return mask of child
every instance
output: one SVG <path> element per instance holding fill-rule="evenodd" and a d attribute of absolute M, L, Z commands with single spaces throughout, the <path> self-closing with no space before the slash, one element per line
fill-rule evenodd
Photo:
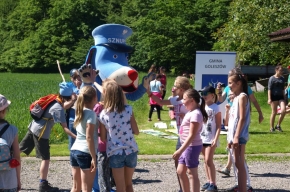
<path fill-rule="evenodd" d="M 202 132 L 201 133 L 201 137 L 203 144 L 202 150 L 202 154 L 204 158 L 204 166 L 206 175 L 208 182 L 204 184 L 201 188 L 202 191 L 210 192 L 213 191 L 217 191 L 216 180 L 216 171 L 215 166 L 213 160 L 214 153 L 219 141 L 219 137 L 221 126 L 221 113 L 217 104 L 216 105 L 217 98 L 217 94 L 216 96 L 215 89 L 211 86 L 206 86 L 201 91 L 201 95 L 205 101 L 205 109 L 208 115 L 208 118 L 207 122 L 203 124 Z"/>
<path fill-rule="evenodd" d="M 151 81 L 150 84 L 150 89 L 151 93 L 158 97 L 158 98 L 162 99 L 162 85 L 160 81 L 161 75 L 157 75 L 155 80 Z M 150 106 L 148 121 L 151 121 L 151 119 L 154 108 L 156 108 L 157 111 L 158 121 L 161 121 L 160 113 L 161 107 L 160 105 L 155 102 L 155 101 L 150 98 L 149 100 Z"/>
<path fill-rule="evenodd" d="M 184 92 L 190 88 L 192 88 L 192 86 L 188 78 L 180 76 L 178 76 L 175 80 L 173 88 L 173 94 L 176 94 L 176 96 L 171 98 L 168 100 L 162 100 L 156 96 L 154 95 L 147 89 L 147 93 L 149 97 L 150 97 L 159 104 L 162 105 L 173 105 L 174 107 L 174 111 L 177 128 L 177 132 L 179 133 L 179 129 L 184 116 L 188 111 L 185 106 L 184 106 L 182 101 Z M 181 144 L 180 142 L 180 138 L 179 137 L 176 146 L 176 150 L 178 150 L 180 148 Z M 178 163 L 178 159 L 176 159 L 175 162 L 175 167 L 177 168 Z"/>
<path fill-rule="evenodd" d="M 104 106 L 99 118 L 100 122 L 100 132 L 101 140 L 107 144 L 106 149 L 107 155 L 109 158 L 109 163 L 112 170 L 114 179 L 116 184 L 116 188 L 118 192 L 132 192 L 133 190 L 132 178 L 135 168 L 137 164 L 137 159 L 138 147 L 133 134 L 138 135 L 139 131 L 131 106 L 125 104 L 124 95 L 122 89 L 116 82 L 112 81 L 108 82 L 106 79 L 103 83 Z"/>
<path fill-rule="evenodd" d="M 169 109 L 169 116 L 171 120 L 174 120 L 175 118 L 174 110 L 174 106 L 172 105 L 167 105 L 167 106 Z M 168 101 L 169 100 L 174 97 L 176 96 L 175 90 L 173 87 L 171 91 L 172 93 L 172 95 L 168 97 Z"/>
<path fill-rule="evenodd" d="M 40 167 L 40 178 L 39 191 L 41 192 L 52 191 L 56 191 L 59 189 L 56 187 L 52 187 L 52 185 L 47 181 L 47 177 L 49 169 L 50 157 L 50 152 L 49 139 L 54 123 L 60 123 L 66 133 L 70 136 L 74 138 L 77 136 L 71 132 L 68 127 L 66 122 L 65 113 L 63 106 L 63 103 L 71 99 L 72 90 L 68 85 L 64 82 L 59 84 L 60 90 L 59 88 L 59 93 L 58 97 L 54 103 L 49 106 L 45 111 L 42 119 L 38 120 L 34 120 L 30 123 L 28 127 L 28 131 L 23 139 L 19 144 L 20 150 L 28 156 L 32 151 L 35 146 L 36 151 L 36 157 L 42 159 Z"/>
<path fill-rule="evenodd" d="M 183 96 L 183 103 L 189 112 L 185 114 L 181 125 L 179 133 L 180 135 L 181 147 L 173 154 L 173 158 L 178 161 L 177 173 L 179 177 L 183 192 L 190 192 L 190 187 L 194 192 L 200 190 L 200 184 L 198 174 L 199 155 L 202 149 L 202 141 L 200 135 L 202 128 L 203 123 L 208 120 L 208 116 L 205 110 L 205 104 L 204 99 L 200 97 L 199 93 L 193 89 L 188 89 Z M 200 99 L 201 101 L 201 105 L 199 105 Z"/>
<path fill-rule="evenodd" d="M 97 102 L 97 97 L 95 88 L 91 86 L 86 86 L 81 89 L 77 100 L 76 109 L 76 116 L 74 124 L 77 132 L 77 136 L 75 142 L 71 148 L 70 161 L 72 167 L 73 179 L 73 186 L 71 190 L 73 192 L 79 192 L 81 189 L 83 192 L 92 191 L 93 182 L 96 174 L 97 160 L 97 155 L 98 145 L 97 138 L 98 140 L 97 125 L 96 126 L 97 120 L 95 112 L 92 110 Z"/>
<path fill-rule="evenodd" d="M 275 68 L 275 74 L 269 78 L 268 85 L 268 103 L 271 107 L 272 111 L 270 118 L 270 132 L 274 132 L 276 130 L 282 132 L 281 124 L 285 116 L 286 110 L 285 112 L 286 106 L 285 102 L 286 100 L 286 96 L 284 92 L 284 87 L 285 81 L 283 75 L 283 69 L 282 65 L 278 64 Z M 277 112 L 277 108 L 279 104 L 280 108 L 280 114 L 276 125 L 274 128 L 275 119 Z"/>
<path fill-rule="evenodd" d="M 102 142 L 99 136 L 98 145 L 98 151 L 97 155 L 98 159 L 97 158 L 98 166 L 98 177 L 99 192 L 104 192 L 111 191 L 112 187 L 112 183 L 114 183 L 114 182 L 111 176 L 111 170 L 109 166 L 109 158 L 107 157 L 106 150 L 106 142 Z M 103 102 L 99 102 L 95 105 L 94 110 L 98 119 L 100 114 L 103 109 Z M 100 126 L 98 130 L 100 133 Z M 105 83 L 108 82 L 110 81 L 106 81 Z M 95 180 L 94 183 L 96 182 Z"/>
<path fill-rule="evenodd" d="M 13 168 L 9 170 L 0 171 L 0 187 L 1 191 L 20 191 L 21 189 L 20 175 L 21 165 L 20 165 L 15 168 Z M 2 138 L 6 140 L 8 145 L 13 148 L 12 149 L 13 153 L 13 158 L 17 160 L 19 164 L 20 162 L 20 153 L 18 141 L 18 130 L 15 126 L 11 125 L 9 125 L 9 126 L 6 131 L 5 131 L 1 137 Z M 9 123 L 4 119 L 7 114 L 9 110 L 9 106 L 11 102 L 5 98 L 6 97 L 0 94 L 0 131 Z"/>
<path fill-rule="evenodd" d="M 236 166 L 238 171 L 238 187 L 239 191 L 247 191 L 247 178 L 245 164 L 245 146 L 249 138 L 249 130 L 248 132 L 250 121 L 250 104 L 247 91 L 248 90 L 246 81 L 242 75 L 236 74 L 228 77 L 228 84 L 231 90 L 236 97 L 234 98 L 233 103 L 230 109 L 229 115 L 228 130 L 227 140 L 228 142 L 228 149 L 232 148 Z"/>
<path fill-rule="evenodd" d="M 74 104 L 77 99 L 77 95 L 79 94 L 80 87 L 82 83 L 82 82 L 81 78 L 77 69 L 72 69 L 70 72 L 70 76 L 71 82 L 67 84 L 73 89 L 72 98 L 72 99 L 64 103 L 64 109 L 66 109 L 66 113 L 67 123 L 71 132 L 75 134 L 76 134 L 76 131 L 73 125 L 75 118 L 75 109 Z M 69 150 L 70 150 L 75 140 L 75 139 L 69 136 Z"/>
<path fill-rule="evenodd" d="M 231 92 L 233 91 L 229 91 L 229 97 L 230 103 L 226 104 L 225 109 L 225 116 L 224 118 L 225 126 L 228 126 L 229 116 L 230 109 L 231 107 L 230 102 L 232 105 L 233 100 L 235 97 L 235 95 Z M 219 170 L 216 170 L 220 173 L 224 174 L 228 176 L 230 176 L 230 171 L 232 164 L 232 158 L 230 153 L 228 153 L 228 159 L 227 164 L 223 169 Z M 253 191 L 253 189 L 250 184 L 250 182 L 249 173 L 247 169 L 246 173 L 247 175 L 247 191 Z M 237 177 L 236 180 L 236 184 L 232 187 L 227 190 L 229 191 L 239 191 Z M 247 168 L 248 170 L 248 166 L 245 164 L 247 166 L 246 170 Z M 236 169 L 235 167 L 234 169 Z"/>
<path fill-rule="evenodd" d="M 165 71 L 166 73 L 166 68 L 163 66 L 162 65 L 159 69 L 160 81 L 162 85 L 162 98 L 163 100 L 166 94 L 167 80 L 166 75 Z"/>

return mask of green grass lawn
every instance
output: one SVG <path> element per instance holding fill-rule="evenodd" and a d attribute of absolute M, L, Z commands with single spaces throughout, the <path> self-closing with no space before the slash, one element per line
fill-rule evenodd
<path fill-rule="evenodd" d="M 31 120 L 29 113 L 29 105 L 35 100 L 40 97 L 50 93 L 57 93 L 59 88 L 58 85 L 62 80 L 59 74 L 27 74 L 5 73 L 0 73 L 1 77 L 0 86 L 0 93 L 6 96 L 12 103 L 7 118 L 8 121 L 18 127 L 20 140 L 23 138 L 27 130 L 27 126 Z M 290 136 L 290 133 L 288 125 L 290 124 L 289 116 L 287 114 L 282 124 L 283 132 L 279 132 L 269 133 L 269 119 L 271 111 L 270 107 L 267 103 L 267 93 L 262 92 L 260 93 L 254 93 L 260 105 L 264 115 L 264 120 L 260 125 L 258 122 L 258 114 L 255 108 L 252 106 L 250 133 L 250 139 L 245 150 L 247 154 L 272 153 L 285 153 L 290 151 L 290 145 L 288 144 Z M 140 133 L 136 138 L 139 148 L 141 154 L 172 154 L 175 149 L 175 145 L 176 141 L 157 137 Z M 140 130 L 145 129 L 152 129 L 155 122 L 157 122 L 157 117 L 156 113 L 153 113 L 152 122 L 147 122 L 149 110 L 148 97 L 146 93 L 142 98 L 134 102 L 128 101 L 133 107 L 134 113 Z M 51 152 L 52 156 L 64 156 L 69 155 L 67 136 L 59 125 L 55 125 L 50 138 L 51 146 Z M 225 148 L 226 146 L 226 135 L 220 135 L 220 147 L 217 148 L 216 153 L 219 154 L 226 154 Z M 173 83 L 175 77 L 171 76 L 168 76 L 168 81 L 166 99 L 170 96 Z M 170 123 L 167 107 L 163 107 L 164 109 L 161 113 L 162 122 Z M 69 81 L 69 75 L 65 73 L 65 78 Z M 141 73 L 139 77 L 143 77 L 146 73 Z"/>

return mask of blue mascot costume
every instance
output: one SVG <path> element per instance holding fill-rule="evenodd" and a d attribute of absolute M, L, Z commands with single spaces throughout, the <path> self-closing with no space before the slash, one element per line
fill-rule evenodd
<path fill-rule="evenodd" d="M 154 79 L 154 74 L 149 74 L 142 79 L 142 83 L 138 86 L 138 72 L 128 64 L 128 56 L 134 49 L 130 46 L 126 45 L 126 39 L 132 34 L 132 30 L 128 27 L 123 25 L 117 24 L 106 24 L 99 26 L 93 30 L 92 35 L 94 37 L 95 45 L 91 47 L 87 55 L 85 64 L 91 64 L 93 68 L 99 71 L 99 75 L 96 77 L 96 81 L 100 86 L 103 80 L 108 79 L 112 79 L 116 81 L 122 88 L 125 94 L 127 99 L 133 101 L 137 100 L 143 96 L 150 81 L 150 80 Z M 100 98 L 100 92 L 98 92 L 98 98 Z"/>
<path fill-rule="evenodd" d="M 126 45 L 126 39 L 132 34 L 132 30 L 128 27 L 123 25 L 117 24 L 105 24 L 100 26 L 99 26 L 93 30 L 92 35 L 94 37 L 95 45 L 91 47 L 87 55 L 86 59 L 85 64 L 91 64 L 92 68 L 99 72 L 95 80 L 97 84 L 101 85 L 105 79 L 112 79 L 116 81 L 122 88 L 125 94 L 127 99 L 133 101 L 137 100 L 143 96 L 149 86 L 149 82 L 155 78 L 155 73 L 150 73 L 146 76 L 142 78 L 142 81 L 140 85 L 138 85 L 138 72 L 128 64 L 128 59 L 129 53 L 133 52 L 133 47 Z M 94 181 L 93 192 L 99 191 L 98 180 L 98 175 L 97 173 Z M 100 99 L 101 92 L 97 90 L 98 99 Z"/>

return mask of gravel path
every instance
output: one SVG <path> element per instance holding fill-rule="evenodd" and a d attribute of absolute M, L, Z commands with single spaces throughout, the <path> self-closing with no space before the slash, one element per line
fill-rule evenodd
<path fill-rule="evenodd" d="M 175 171 L 172 160 L 168 159 L 169 160 L 163 160 L 156 162 L 142 160 L 139 162 L 133 178 L 135 192 L 151 191 L 149 192 L 178 192 L 178 186 Z M 281 163 L 273 162 L 251 162 L 248 164 L 250 171 L 251 183 L 255 191 L 262 192 L 262 191 L 279 192 L 283 192 L 290 191 L 290 161 Z M 70 191 L 72 183 L 70 172 L 70 165 L 68 160 L 52 160 L 49 172 L 49 182 L 58 187 L 63 191 Z M 22 182 L 22 191 L 38 191 L 39 165 L 40 161 L 33 158 L 23 158 L 21 178 Z M 218 173 L 217 174 L 217 181 L 219 192 L 234 185 L 234 180 L 235 180 L 234 176 L 229 177 L 225 177 Z M 202 184 L 205 182 L 205 174 L 202 166 L 199 166 L 199 177 Z M 215 162 L 217 168 L 221 168 L 224 164 L 218 158 Z"/>

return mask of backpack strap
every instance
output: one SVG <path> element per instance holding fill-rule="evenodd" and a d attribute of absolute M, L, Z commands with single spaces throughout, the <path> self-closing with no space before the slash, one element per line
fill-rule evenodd
<path fill-rule="evenodd" d="M 9 128 L 10 124 L 8 122 L 2 129 L 0 132 L 0 138 L 1 138 L 5 131 Z"/>

